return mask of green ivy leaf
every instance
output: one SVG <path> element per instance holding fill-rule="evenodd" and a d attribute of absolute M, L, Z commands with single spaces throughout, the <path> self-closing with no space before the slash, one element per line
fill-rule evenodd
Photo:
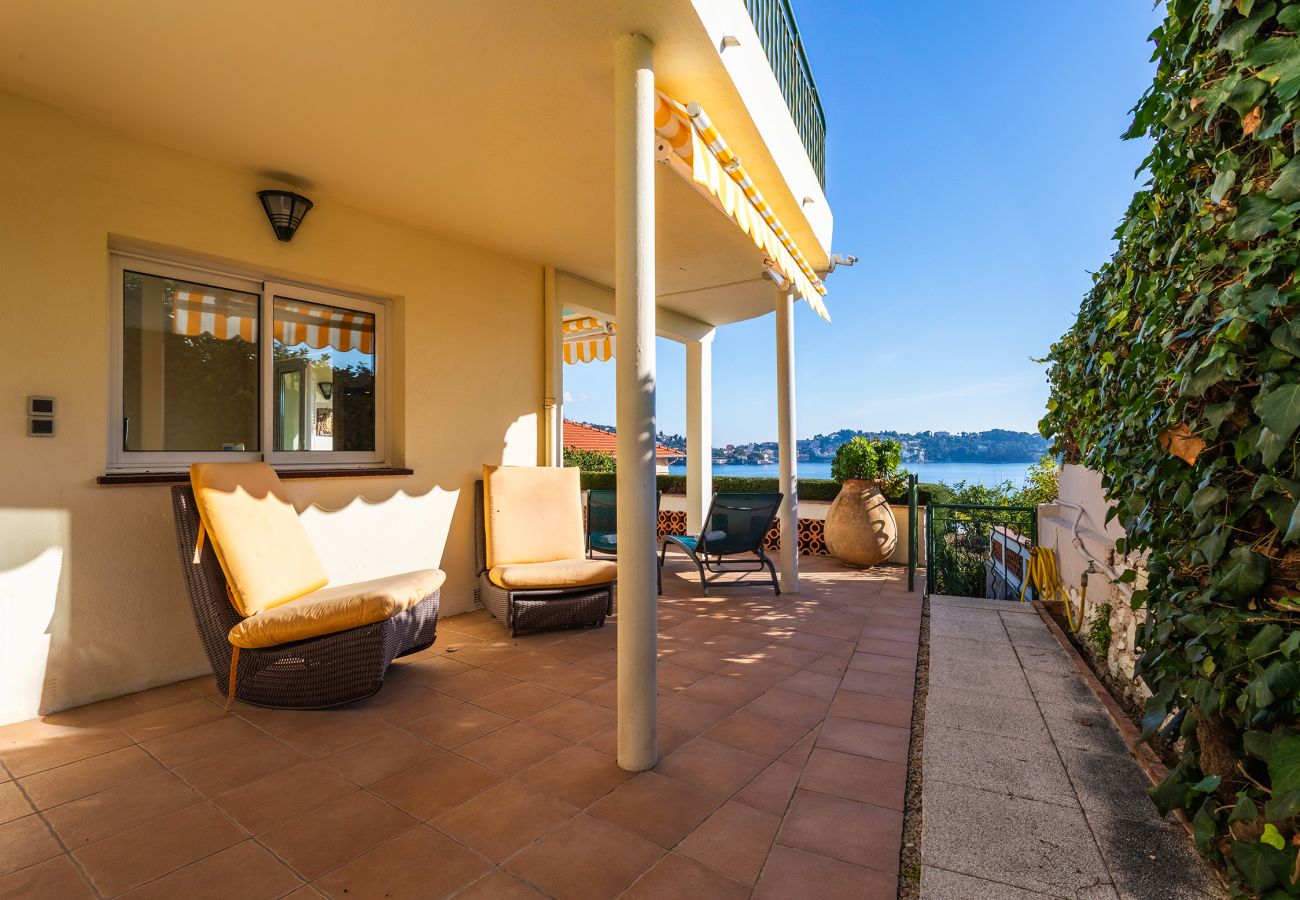
<path fill-rule="evenodd" d="M 1263 197 L 1247 195 L 1241 199 L 1237 217 L 1228 230 L 1228 235 L 1231 239 L 1248 241 L 1257 239 L 1276 230 L 1278 225 L 1273 221 L 1273 215 L 1282 209 L 1283 205 L 1280 201 Z"/>
<path fill-rule="evenodd" d="M 1275 795 L 1265 803 L 1265 817 L 1274 822 L 1287 820 L 1300 813 L 1300 790 L 1294 790 Z"/>
<path fill-rule="evenodd" d="M 1190 790 L 1197 793 L 1210 793 L 1216 790 L 1219 786 L 1221 782 L 1221 777 L 1217 775 L 1209 775 L 1190 787 Z"/>
<path fill-rule="evenodd" d="M 1291 160 L 1279 171 L 1276 179 L 1267 193 L 1267 197 L 1286 203 L 1294 202 L 1300 199 L 1300 156 Z"/>
<path fill-rule="evenodd" d="M 1248 796 L 1243 795 L 1239 797 L 1228 820 L 1230 823 L 1241 821 L 1252 821 L 1258 817 L 1259 813 L 1258 807 L 1254 801 Z"/>
<path fill-rule="evenodd" d="M 1228 496 L 1226 490 L 1216 485 L 1206 485 L 1198 490 L 1192 497 L 1191 512 L 1198 515 L 1203 515 L 1221 504 Z"/>
<path fill-rule="evenodd" d="M 1248 658 L 1253 660 L 1272 652 L 1282 641 L 1285 635 L 1281 627 L 1270 622 L 1262 628 L 1248 644 L 1246 650 Z"/>
<path fill-rule="evenodd" d="M 1255 403 L 1255 409 L 1265 427 L 1277 435 L 1277 439 L 1284 443 L 1289 440 L 1300 425 L 1300 384 L 1285 384 L 1265 394 L 1260 394 Z"/>
<path fill-rule="evenodd" d="M 1234 841 L 1231 846 L 1233 862 L 1243 874 L 1251 888 L 1260 893 L 1278 882 L 1261 844 L 1242 841 Z"/>
<path fill-rule="evenodd" d="M 1285 848 L 1286 842 L 1274 824 L 1270 823 L 1265 825 L 1264 830 L 1260 838 L 1260 842 L 1276 849 L 1281 850 Z"/>
<path fill-rule="evenodd" d="M 1290 736 L 1277 741 L 1272 751 L 1271 757 L 1268 761 L 1268 770 L 1273 793 L 1278 794 L 1300 789 L 1300 736 Z"/>
<path fill-rule="evenodd" d="M 1266 558 L 1245 547 L 1237 547 L 1229 553 L 1230 564 L 1219 579 L 1219 587 L 1235 600 L 1244 600 L 1257 594 L 1266 582 L 1268 571 L 1268 562 Z"/>

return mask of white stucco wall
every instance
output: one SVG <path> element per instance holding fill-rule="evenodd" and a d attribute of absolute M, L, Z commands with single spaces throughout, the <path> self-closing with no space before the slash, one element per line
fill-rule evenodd
<path fill-rule="evenodd" d="M 267 180 L 123 136 L 40 106 L 0 94 L 0 457 L 0 598 L 6 626 L 0 630 L 0 724 L 207 672 L 181 580 L 167 486 L 96 486 L 105 469 L 109 411 L 108 252 L 111 241 L 165 249 L 287 280 L 392 299 L 389 424 L 392 463 L 415 469 L 412 477 L 294 481 L 288 488 L 333 579 L 343 581 L 433 565 L 445 569 L 444 614 L 472 606 L 472 487 L 482 463 L 535 464 L 538 458 L 542 367 L 542 272 L 538 265 L 488 253 L 313 195 L 316 205 L 291 244 L 276 242 L 255 195 Z M 58 435 L 51 439 L 26 438 L 25 396 L 52 395 L 58 400 Z"/>

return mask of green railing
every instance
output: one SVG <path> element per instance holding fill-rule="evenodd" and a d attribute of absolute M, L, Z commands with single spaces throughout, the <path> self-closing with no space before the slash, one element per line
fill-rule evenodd
<path fill-rule="evenodd" d="M 1007 540 L 1027 539 L 1030 546 L 1037 543 L 1037 512 L 1036 507 L 930 503 L 927 509 L 926 594 L 987 598 L 1012 599 L 1006 575 L 989 579 L 989 565 L 995 562 L 992 536 L 996 530 Z"/>
<path fill-rule="evenodd" d="M 789 0 L 745 0 L 748 11 L 820 183 L 825 189 L 825 146 L 826 124 L 825 116 Z"/>

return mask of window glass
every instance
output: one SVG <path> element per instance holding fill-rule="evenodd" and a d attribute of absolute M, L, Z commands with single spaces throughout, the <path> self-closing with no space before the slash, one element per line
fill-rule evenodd
<path fill-rule="evenodd" d="M 374 451 L 376 430 L 375 379 L 376 365 L 375 318 L 373 314 L 276 296 L 273 308 L 274 381 L 272 386 L 274 451 Z"/>
<path fill-rule="evenodd" d="M 258 449 L 258 295 L 127 270 L 123 276 L 123 346 L 121 448 L 126 451 L 250 451 Z"/>

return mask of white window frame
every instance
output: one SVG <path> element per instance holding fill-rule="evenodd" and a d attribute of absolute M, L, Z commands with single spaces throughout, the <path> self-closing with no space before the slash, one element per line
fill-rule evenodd
<path fill-rule="evenodd" d="M 117 249 L 110 251 L 109 284 L 109 424 L 107 438 L 107 471 L 119 473 L 183 473 L 192 462 L 228 462 L 264 460 L 277 468 L 301 470 L 381 467 L 387 464 L 388 383 L 389 369 L 387 348 L 390 301 L 368 298 L 196 265 Z M 259 299 L 258 344 L 259 359 L 258 412 L 259 446 L 246 451 L 127 451 L 122 448 L 123 377 L 124 273 L 128 271 L 209 285 L 257 295 Z M 276 296 L 372 314 L 375 318 L 375 451 L 275 451 L 273 426 L 274 354 L 273 308 Z"/>

